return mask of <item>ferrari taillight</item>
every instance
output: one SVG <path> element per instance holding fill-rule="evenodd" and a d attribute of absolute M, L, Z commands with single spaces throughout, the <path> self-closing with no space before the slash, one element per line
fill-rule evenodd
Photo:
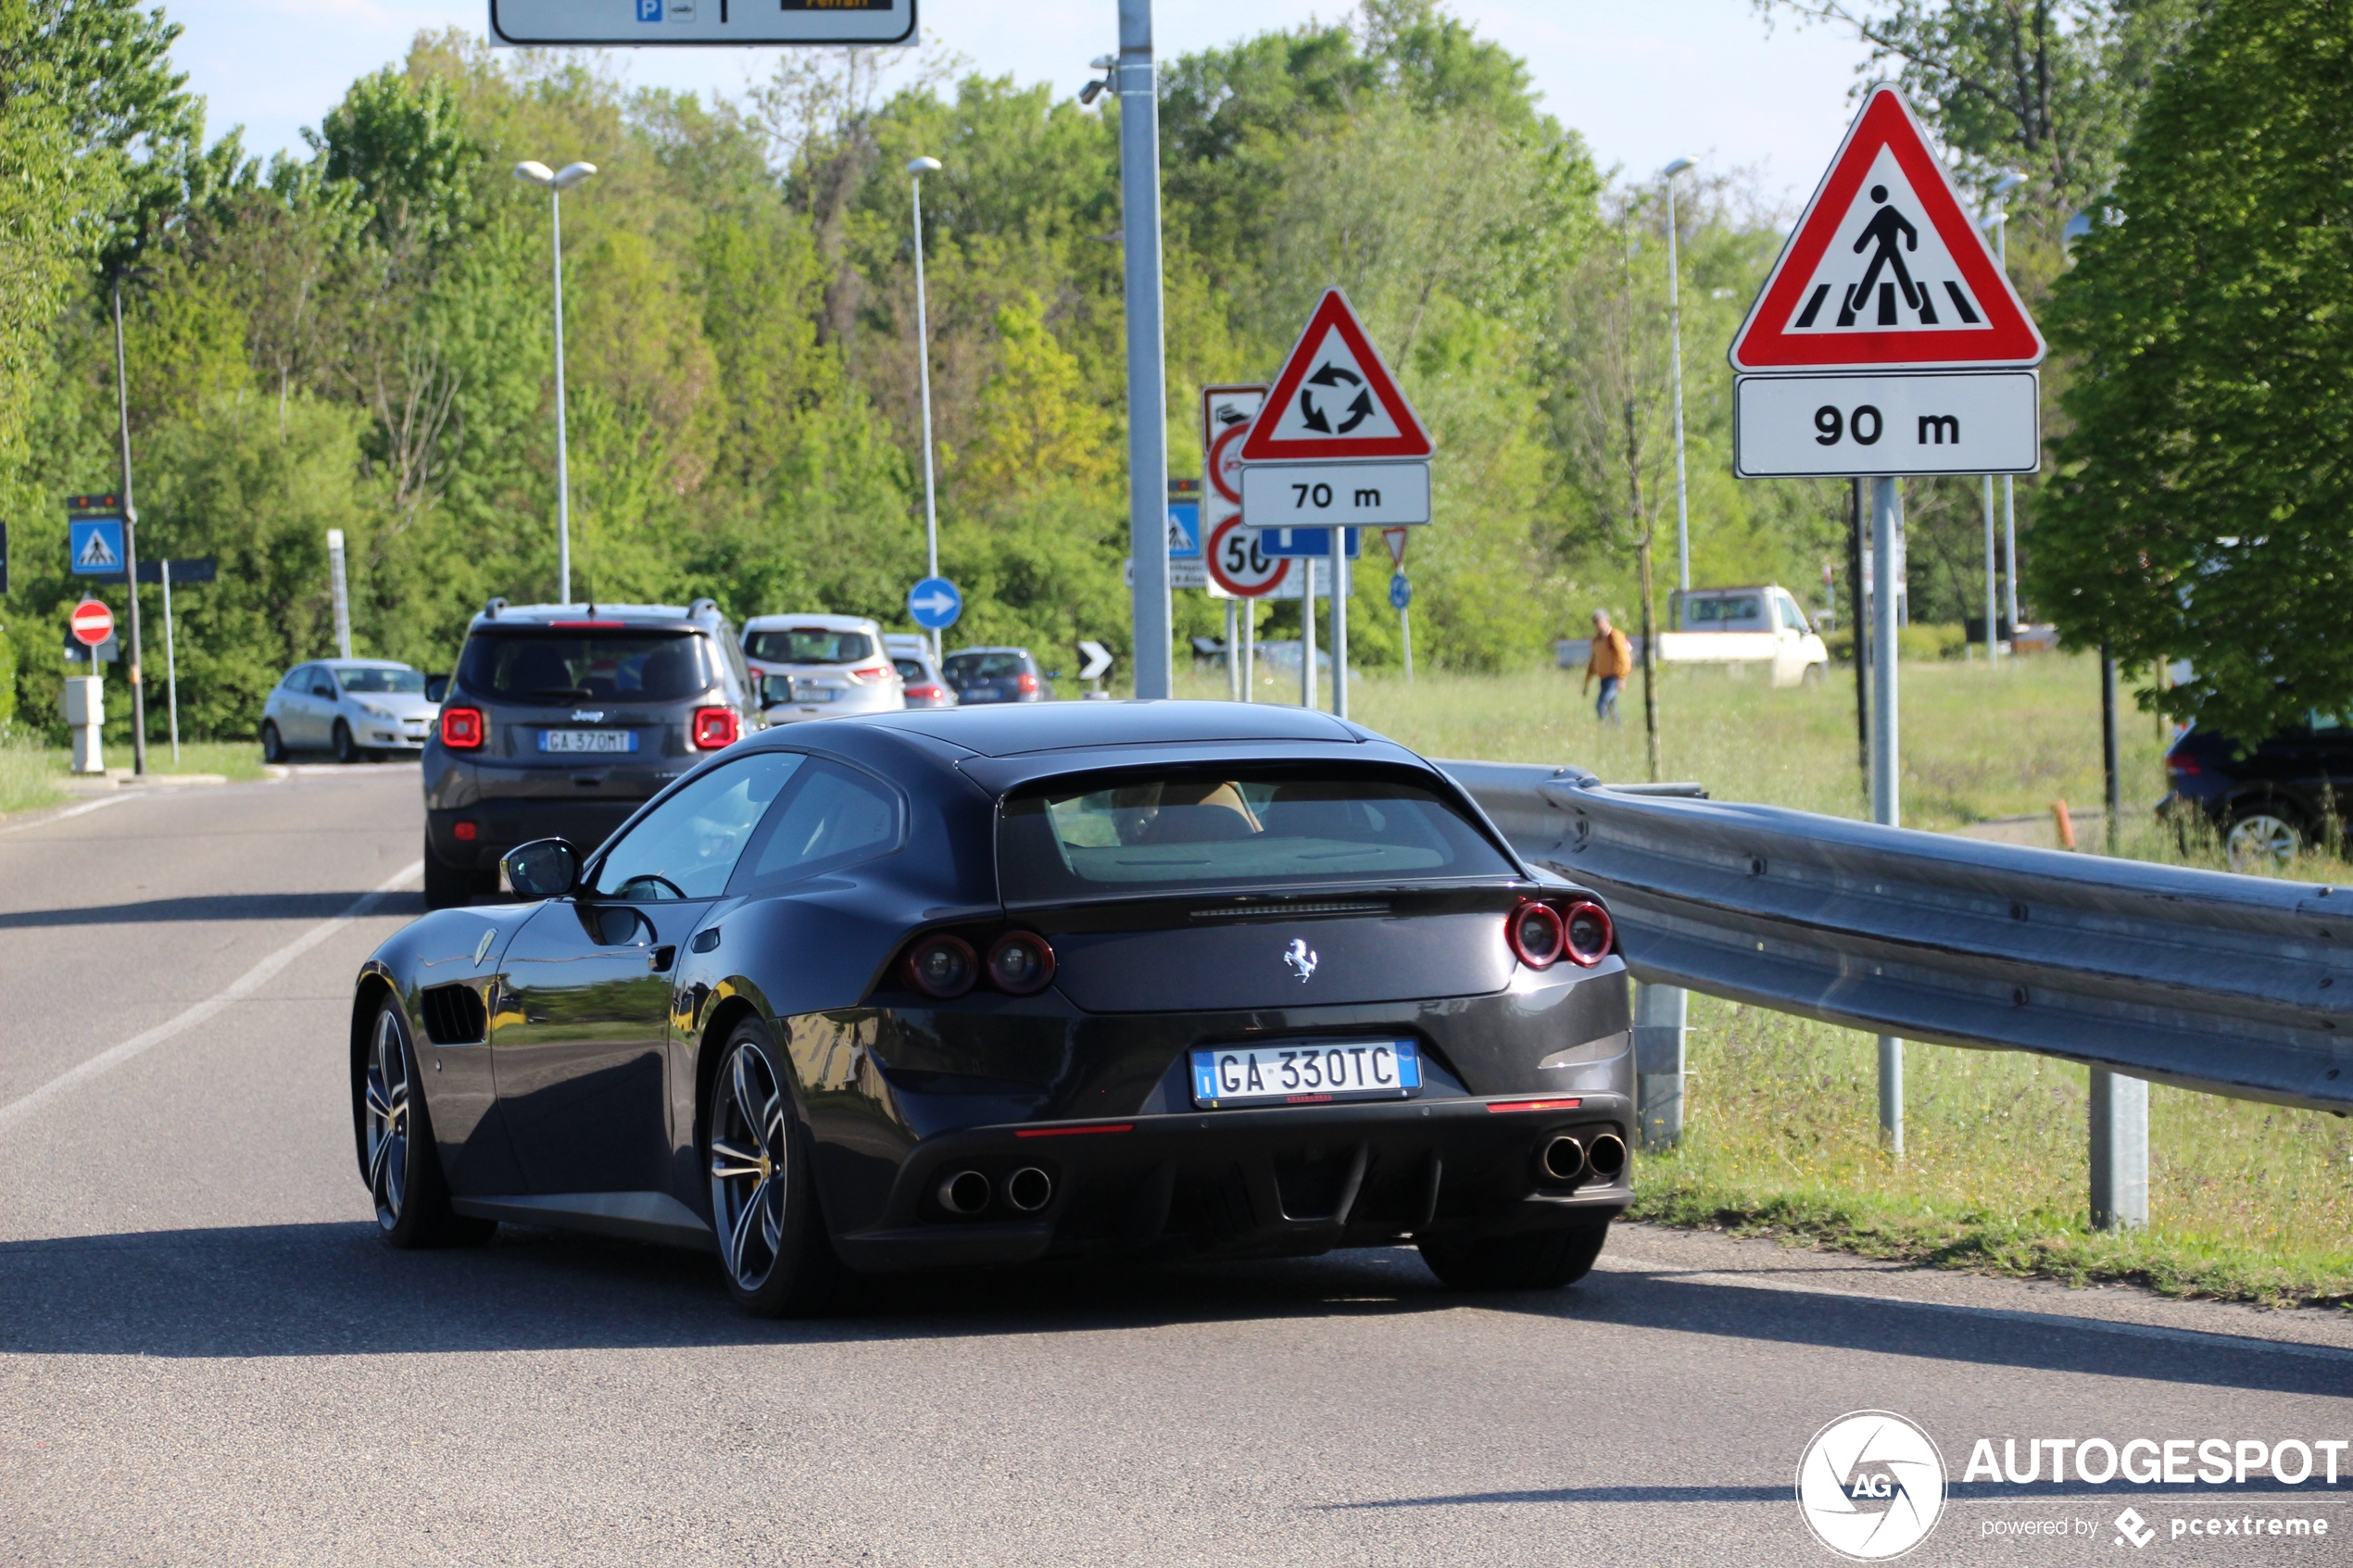
<path fill-rule="evenodd" d="M 692 722 L 693 744 L 699 749 L 720 749 L 732 745 L 741 736 L 740 717 L 733 708 L 711 707 L 695 709 Z"/>
<path fill-rule="evenodd" d="M 1541 970 L 1550 967 L 1561 956 L 1567 938 L 1561 915 L 1549 905 L 1534 900 L 1522 900 L 1507 917 L 1506 940 L 1516 957 L 1531 969 Z"/>
<path fill-rule="evenodd" d="M 454 750 L 468 750 L 481 748 L 486 737 L 486 723 L 483 710 L 470 707 L 444 708 L 440 716 L 440 737 L 445 746 Z"/>
<path fill-rule="evenodd" d="M 1607 912 L 1599 903 L 1588 899 L 1573 902 L 1568 906 L 1565 918 L 1567 955 L 1573 963 L 1587 969 L 1600 964 L 1613 950 L 1615 939 L 1614 925 Z"/>
<path fill-rule="evenodd" d="M 1043 937 L 1028 932 L 1015 931 L 1000 937 L 990 947 L 986 964 L 990 981 L 998 989 L 1017 997 L 1034 994 L 1051 984 L 1056 968 L 1055 954 Z"/>
<path fill-rule="evenodd" d="M 971 946 L 957 936 L 942 934 L 925 938 L 912 948 L 905 961 L 905 973 L 912 989 L 936 999 L 950 999 L 970 990 L 977 977 L 978 962 Z"/>

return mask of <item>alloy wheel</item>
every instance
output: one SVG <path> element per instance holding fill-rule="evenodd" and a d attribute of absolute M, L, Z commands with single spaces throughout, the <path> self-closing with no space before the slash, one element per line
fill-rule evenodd
<path fill-rule="evenodd" d="M 395 1011 L 387 1005 L 378 1016 L 365 1076 L 368 1179 L 381 1225 L 390 1231 L 400 1220 L 408 1195 L 409 1169 L 409 1081 L 406 1048 Z"/>
<path fill-rule="evenodd" d="M 2229 861 L 2234 870 L 2246 871 L 2260 863 L 2283 869 L 2302 848 L 2301 837 L 2294 824 L 2276 815 L 2258 811 L 2243 817 L 2232 825 L 2225 842 Z"/>
<path fill-rule="evenodd" d="M 782 1248 L 788 1161 L 786 1102 L 771 1065 L 757 1045 L 749 1040 L 739 1043 L 721 1073 L 712 1111 L 710 1154 L 712 1205 L 727 1269 L 740 1290 L 756 1291 L 774 1271 Z"/>

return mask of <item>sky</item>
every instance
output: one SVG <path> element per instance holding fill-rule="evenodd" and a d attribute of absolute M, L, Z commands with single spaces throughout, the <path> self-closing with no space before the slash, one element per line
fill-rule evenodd
<path fill-rule="evenodd" d="M 1640 179 L 1678 156 L 1696 157 L 1709 169 L 1754 169 L 1767 195 L 1794 207 L 1811 191 L 1854 110 L 1848 94 L 1864 52 L 1851 36 L 1824 26 L 1767 25 L 1749 0 L 1453 0 L 1456 13 L 1528 61 L 1547 109 L 1583 135 L 1604 166 Z M 301 129 L 315 126 L 354 79 L 401 56 L 416 31 L 456 24 L 482 33 L 487 5 L 438 0 L 163 0 L 168 15 L 185 27 L 175 57 L 208 102 L 212 133 L 242 123 L 249 151 L 301 150 Z M 1076 92 L 1088 77 L 1088 59 L 1116 48 L 1115 0 L 917 0 L 926 37 L 971 59 L 979 69 Z M 1164 58 L 1269 29 L 1346 14 L 1346 0 L 1156 0 L 1156 51 Z M 769 50 L 615 51 L 614 65 L 634 83 L 737 94 L 770 69 Z M 573 152 L 550 148 L 547 160 L 564 162 Z"/>

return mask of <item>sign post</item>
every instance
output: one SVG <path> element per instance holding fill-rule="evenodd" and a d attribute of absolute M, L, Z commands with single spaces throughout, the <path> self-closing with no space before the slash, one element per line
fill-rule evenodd
<path fill-rule="evenodd" d="M 1404 674 L 1408 685 L 1412 684 L 1414 677 L 1409 613 L 1411 587 L 1403 567 L 1403 559 L 1410 534 L 1406 527 L 1391 526 L 1382 530 L 1382 536 L 1391 557 L 1393 571 L 1390 585 L 1390 602 L 1399 614 Z"/>
<path fill-rule="evenodd" d="M 104 675 L 96 672 L 95 651 L 113 639 L 115 625 L 112 610 L 102 601 L 86 597 L 72 610 L 68 625 L 72 639 L 93 653 L 93 675 L 66 678 L 63 696 L 64 717 L 72 734 L 71 771 L 77 774 L 103 775 L 106 771 L 102 747 L 104 711 Z"/>
<path fill-rule="evenodd" d="M 1869 779 L 1873 821 L 1892 826 L 1901 823 L 1896 606 L 1903 520 L 1900 481 L 1905 475 L 2034 472 L 2040 466 L 2039 370 L 2045 345 L 1902 95 L 1883 85 L 1870 92 L 1734 340 L 1734 471 L 1740 478 L 1846 475 L 1869 482 Z M 1881 1137 L 1892 1154 L 1903 1153 L 1903 1041 L 1884 1035 L 1878 1040 Z"/>
<path fill-rule="evenodd" d="M 1240 444 L 1242 512 L 1257 528 L 1325 528 L 1332 531 L 1324 543 L 1332 569 L 1333 713 L 1345 719 L 1348 700 L 1347 652 L 1348 558 L 1355 553 L 1355 529 L 1364 526 L 1412 526 L 1430 521 L 1430 437 L 1373 345 L 1341 289 L 1327 289 L 1270 388 L 1265 406 Z M 1311 631 L 1302 631 L 1302 696 L 1313 707 L 1314 665 Z M 1313 620 L 1315 558 L 1310 556 L 1302 627 Z"/>
<path fill-rule="evenodd" d="M 1252 421 L 1264 407 L 1267 387 L 1263 383 L 1204 386 L 1202 390 L 1203 498 L 1202 524 L 1205 539 L 1214 534 L 1220 524 L 1241 518 L 1239 447 Z M 1257 612 L 1253 595 L 1237 595 L 1212 571 L 1211 592 L 1226 598 L 1227 626 L 1226 643 L 1229 696 L 1241 701 L 1254 700 L 1254 644 Z"/>

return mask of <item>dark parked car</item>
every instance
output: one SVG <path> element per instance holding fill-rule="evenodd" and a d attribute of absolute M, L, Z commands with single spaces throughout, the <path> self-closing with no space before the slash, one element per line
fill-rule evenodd
<path fill-rule="evenodd" d="M 898 712 L 768 731 L 674 783 L 595 852 L 547 841 L 512 850 L 501 873 L 531 903 L 428 914 L 383 944 L 359 974 L 348 1038 L 356 1150 L 384 1236 L 401 1248 L 484 1238 L 500 1220 L 603 1232 L 715 1251 L 736 1298 L 756 1313 L 824 1311 L 849 1273 L 1076 1257 L 1293 1256 L 1412 1241 L 1441 1278 L 1461 1288 L 1558 1286 L 1585 1273 L 1628 1200 L 1631 1079 L 1628 985 L 1608 914 L 1592 894 L 1522 862 L 1462 788 L 1422 759 L 1345 721 L 1284 707 L 1183 702 Z"/>
<path fill-rule="evenodd" d="M 941 670 L 962 705 L 1050 701 L 1056 695 L 1047 676 L 1028 649 L 1017 647 L 965 648 L 946 656 Z"/>
<path fill-rule="evenodd" d="M 2353 730 L 2339 717 L 2314 710 L 2302 725 L 2288 729 L 2249 749 L 2218 732 L 2194 726 L 2176 738 L 2165 756 L 2170 790 L 2159 812 L 2176 821 L 2201 816 L 2221 834 L 2233 865 L 2243 870 L 2263 862 L 2280 864 L 2322 840 L 2331 821 L 2343 819 L 2353 786 Z"/>
<path fill-rule="evenodd" d="M 430 909 L 465 903 L 476 892 L 496 892 L 498 857 L 519 843 L 556 835 L 591 847 L 698 761 L 764 725 L 757 692 L 730 624 L 707 598 L 684 608 L 657 606 L 510 606 L 495 598 L 472 622 L 423 759 L 425 898 Z"/>

